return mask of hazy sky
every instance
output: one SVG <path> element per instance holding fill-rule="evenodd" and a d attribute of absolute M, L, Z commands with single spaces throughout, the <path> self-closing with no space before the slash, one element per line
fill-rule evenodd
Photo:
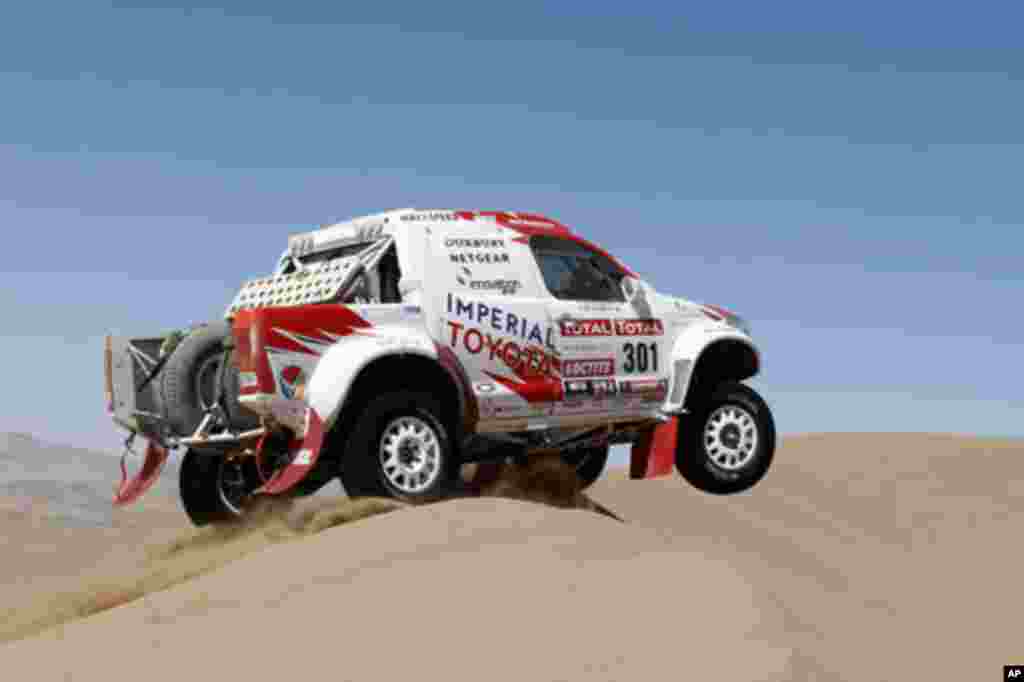
<path fill-rule="evenodd" d="M 269 272 L 291 233 L 356 215 L 401 207 L 529 210 L 556 217 L 616 253 L 663 291 L 733 308 L 751 320 L 764 352 L 764 374 L 754 382 L 773 405 L 781 432 L 908 430 L 1024 435 L 1021 300 L 1024 296 L 1024 202 L 1020 188 L 1024 142 L 1024 58 L 1020 3 L 718 3 L 690 10 L 667 2 L 235 3 L 189 9 L 81 0 L 6 4 L 0 13 L 0 209 L 5 265 L 0 272 L 0 346 L 7 361 L 0 427 L 94 447 L 114 447 L 118 436 L 102 409 L 101 342 L 104 333 L 148 334 L 220 316 L 242 280 Z"/>

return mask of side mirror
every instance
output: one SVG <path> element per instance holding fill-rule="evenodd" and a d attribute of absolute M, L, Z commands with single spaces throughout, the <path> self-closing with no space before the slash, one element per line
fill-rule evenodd
<path fill-rule="evenodd" d="M 627 303 L 635 303 L 643 299 L 643 286 L 641 281 L 635 277 L 625 276 L 621 281 L 621 287 Z"/>

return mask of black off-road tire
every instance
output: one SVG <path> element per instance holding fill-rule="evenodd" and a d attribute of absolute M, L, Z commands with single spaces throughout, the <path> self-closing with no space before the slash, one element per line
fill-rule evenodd
<path fill-rule="evenodd" d="M 384 394 L 370 399 L 353 423 L 341 456 L 338 475 L 349 497 L 388 497 L 412 504 L 421 504 L 441 500 L 456 490 L 461 469 L 450 436 L 451 429 L 446 425 L 440 403 L 431 393 L 404 390 Z M 385 468 L 381 452 L 386 430 L 393 428 L 403 418 L 426 425 L 430 430 L 436 443 L 436 473 L 431 474 L 430 483 L 419 490 L 403 489 L 392 480 L 397 473 L 388 476 L 388 471 L 397 472 L 395 467 Z M 391 444 L 396 442 L 395 436 L 391 436 Z M 409 474 L 405 480 L 412 480 Z"/>
<path fill-rule="evenodd" d="M 194 449 L 188 449 L 182 460 L 179 473 L 179 493 L 185 511 L 192 523 L 198 527 L 214 524 L 225 524 L 239 521 L 244 515 L 244 509 L 241 503 L 232 503 L 232 495 L 224 490 L 222 477 L 232 468 L 231 473 L 244 476 L 245 490 L 250 492 L 259 486 L 258 474 L 255 470 L 252 457 L 229 464 L 224 456 L 217 454 L 203 454 Z"/>
<path fill-rule="evenodd" d="M 239 403 L 239 375 L 231 355 L 227 356 L 227 366 L 220 368 L 225 356 L 225 343 L 232 331 L 228 321 L 216 321 L 194 331 L 181 341 L 171 354 L 161 373 L 161 409 L 174 434 L 182 437 L 192 435 L 203 419 L 203 403 L 211 404 L 216 396 L 217 381 L 222 383 L 225 409 L 232 428 L 241 431 L 259 428 L 259 417 Z"/>
<path fill-rule="evenodd" d="M 775 423 L 770 408 L 758 393 L 747 385 L 736 382 L 724 382 L 698 398 L 691 407 L 691 413 L 682 418 L 676 453 L 676 466 L 679 473 L 690 483 L 701 491 L 718 495 L 727 495 L 746 491 L 759 482 L 766 474 L 773 460 L 776 443 Z M 749 441 L 749 451 L 743 447 L 747 425 L 756 430 L 756 445 Z M 729 423 L 734 425 L 736 448 L 731 447 L 733 434 L 724 430 Z M 711 426 L 709 419 L 716 417 L 716 424 Z"/>
<path fill-rule="evenodd" d="M 609 454 L 609 446 L 605 445 L 598 447 L 584 448 L 563 453 L 561 457 L 565 463 L 574 469 L 582 490 L 589 488 L 599 479 L 604 472 Z"/>
<path fill-rule="evenodd" d="M 240 373 L 234 358 L 235 351 L 233 348 L 226 356 L 226 363 L 221 369 L 221 384 L 223 388 L 223 403 L 229 423 L 234 430 L 242 432 L 260 428 L 261 424 L 259 415 L 242 405 L 240 401 Z"/>

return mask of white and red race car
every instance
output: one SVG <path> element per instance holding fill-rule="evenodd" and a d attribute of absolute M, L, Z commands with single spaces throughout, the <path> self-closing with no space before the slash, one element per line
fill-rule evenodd
<path fill-rule="evenodd" d="M 309 495 L 338 476 L 350 496 L 390 496 L 414 503 L 440 500 L 456 488 L 463 463 L 558 450 L 587 486 L 603 474 L 610 444 L 632 444 L 630 476 L 643 479 L 678 472 L 700 490 L 721 495 L 745 491 L 763 478 L 773 458 L 776 436 L 772 413 L 763 399 L 743 381 L 760 372 L 761 358 L 744 320 L 724 309 L 658 293 L 624 264 L 555 220 L 540 215 L 508 212 L 402 209 L 366 216 L 292 236 L 273 273 L 245 283 L 221 320 L 169 336 L 106 339 L 106 395 L 114 422 L 149 441 L 145 462 L 134 478 L 123 480 L 113 502 L 120 505 L 135 501 L 154 482 L 172 448 L 184 448 L 179 482 L 185 511 L 196 526 L 238 518 L 254 495 Z"/>

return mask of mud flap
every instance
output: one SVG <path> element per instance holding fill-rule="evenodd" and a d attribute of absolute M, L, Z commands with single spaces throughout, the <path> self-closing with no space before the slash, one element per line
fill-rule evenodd
<path fill-rule="evenodd" d="M 113 506 L 122 506 L 132 503 L 142 496 L 153 484 L 159 476 L 167 460 L 169 453 L 166 448 L 151 440 L 147 445 L 143 464 L 139 471 L 129 480 L 125 463 L 128 451 L 122 456 L 120 464 L 122 475 L 122 479 L 115 492 Z"/>
<path fill-rule="evenodd" d="M 654 478 L 669 475 L 673 472 L 675 466 L 677 442 L 678 442 L 679 417 L 674 417 L 669 421 L 658 425 L 642 436 L 633 444 L 631 452 L 630 479 Z"/>
<path fill-rule="evenodd" d="M 291 462 L 278 471 L 262 486 L 253 493 L 276 495 L 286 492 L 291 489 L 303 480 L 313 468 L 320 456 L 324 438 L 324 429 L 322 421 L 313 408 L 307 408 L 306 434 L 302 441 L 292 448 L 295 454 Z"/>

